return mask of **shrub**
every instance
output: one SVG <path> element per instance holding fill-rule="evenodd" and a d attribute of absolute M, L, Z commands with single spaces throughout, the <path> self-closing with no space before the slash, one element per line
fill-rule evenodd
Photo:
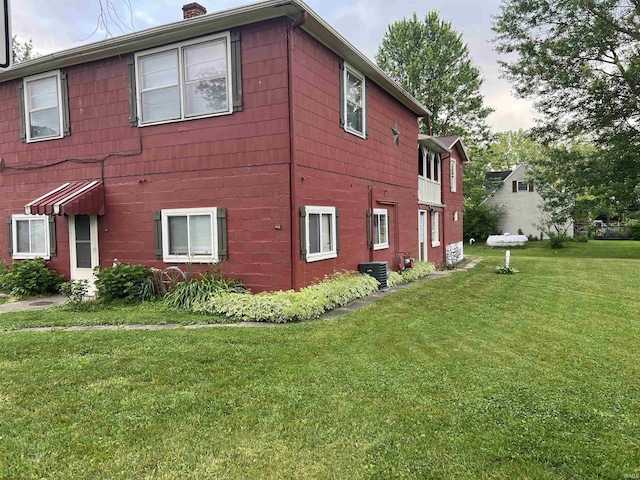
<path fill-rule="evenodd" d="M 46 262 L 42 257 L 18 262 L 14 262 L 10 269 L 4 264 L 0 270 L 0 290 L 13 296 L 21 298 L 51 293 L 57 293 L 64 279 L 61 275 L 54 271 L 46 268 Z"/>
<path fill-rule="evenodd" d="M 74 304 L 78 304 L 82 302 L 86 296 L 88 292 L 89 285 L 88 284 L 88 280 L 85 279 L 81 280 L 72 280 L 72 281 L 63 283 L 60 288 L 60 293 L 67 297 L 68 302 Z"/>
<path fill-rule="evenodd" d="M 362 298 L 378 290 L 378 283 L 376 279 L 367 275 L 361 275 L 356 272 L 342 272 L 326 277 L 323 282 L 304 288 L 297 292 L 292 290 L 288 291 L 266 292 L 254 295 L 250 293 L 223 292 L 203 300 L 195 301 L 191 311 L 202 314 L 214 314 L 223 315 L 238 321 L 250 321 L 284 323 L 314 319 L 320 317 L 323 313 L 336 307 L 344 305 L 355 299 Z"/>
<path fill-rule="evenodd" d="M 188 311 L 192 310 L 195 304 L 208 301 L 211 297 L 225 293 L 243 293 L 245 290 L 244 285 L 238 280 L 220 277 L 213 273 L 204 273 L 199 278 L 195 278 L 179 284 L 174 290 L 166 295 L 164 300 L 167 306 L 179 310 Z"/>
<path fill-rule="evenodd" d="M 464 232 L 464 240 L 469 241 L 472 237 L 477 241 L 485 241 L 489 235 L 496 234 L 500 232 L 500 222 L 505 213 L 504 207 L 486 204 L 480 204 L 473 206 L 465 206 L 464 215 L 464 222 L 463 226 Z"/>
<path fill-rule="evenodd" d="M 633 240 L 640 241 L 640 222 L 633 224 L 630 229 L 630 238 Z"/>
<path fill-rule="evenodd" d="M 496 273 L 501 274 L 515 274 L 520 272 L 516 269 L 509 265 L 503 264 L 503 265 L 495 267 L 495 269 Z"/>
<path fill-rule="evenodd" d="M 564 247 L 564 243 L 566 240 L 566 236 L 563 234 L 557 234 L 553 232 L 549 232 L 550 243 L 550 247 L 553 249 L 557 249 L 562 248 Z"/>
<path fill-rule="evenodd" d="M 435 271 L 435 267 L 433 263 L 425 262 L 414 262 L 412 268 L 406 269 L 402 273 L 403 282 L 407 282 L 414 281 L 429 275 Z"/>
<path fill-rule="evenodd" d="M 388 274 L 388 286 L 391 287 L 404 283 L 404 280 L 401 274 L 397 272 L 393 271 L 389 271 Z"/>
<path fill-rule="evenodd" d="M 96 279 L 95 283 L 97 290 L 98 296 L 106 301 L 112 301 L 116 299 L 146 301 L 151 299 L 156 296 L 156 292 L 154 275 L 152 270 L 142 265 L 133 265 L 126 263 L 120 263 L 120 264 L 102 269 L 96 267 L 95 271 Z"/>

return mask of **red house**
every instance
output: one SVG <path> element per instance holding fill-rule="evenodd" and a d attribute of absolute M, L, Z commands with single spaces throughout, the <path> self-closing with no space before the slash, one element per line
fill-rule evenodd
<path fill-rule="evenodd" d="M 183 6 L 185 20 L 30 60 L 0 75 L 0 212 L 6 219 L 6 235 L 0 235 L 0 253 L 5 260 L 42 257 L 68 278 L 91 278 L 93 266 L 109 266 L 116 260 L 161 268 L 176 264 L 184 270 L 200 270 L 223 259 L 225 274 L 238 278 L 255 291 L 298 288 L 335 271 L 357 268 L 362 261 L 386 261 L 397 270 L 409 256 L 441 264 L 462 257 L 462 163 L 469 160 L 459 138 L 418 137 L 418 118 L 430 115 L 428 109 L 399 87 L 300 0 L 269 0 L 208 15 L 198 3 Z"/>

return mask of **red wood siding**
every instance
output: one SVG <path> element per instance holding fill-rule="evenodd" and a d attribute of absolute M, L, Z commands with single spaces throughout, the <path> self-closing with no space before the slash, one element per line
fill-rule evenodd
<path fill-rule="evenodd" d="M 166 265 L 154 258 L 153 212 L 161 209 L 214 206 L 228 208 L 229 257 L 224 266 L 225 273 L 239 278 L 256 291 L 291 287 L 289 167 L 290 157 L 289 142 L 286 30 L 284 18 L 242 28 L 243 111 L 231 115 L 139 128 L 129 127 L 128 67 L 125 57 L 117 57 L 68 68 L 71 135 L 62 139 L 26 144 L 19 141 L 18 80 L 0 84 L 0 155 L 6 167 L 0 172 L 0 216 L 22 213 L 25 204 L 66 181 L 101 178 L 104 172 L 106 214 L 99 218 L 100 261 L 102 266 L 111 266 L 113 259 L 162 268 Z M 69 276 L 68 228 L 65 217 L 57 217 L 57 255 L 50 263 L 53 268 Z M 7 259 L 7 234 L 0 236 L 0 257 Z M 14 170 L 18 166 L 46 166 L 50 167 L 37 170 Z M 187 270 L 205 268 L 201 266 L 185 266 Z"/>
<path fill-rule="evenodd" d="M 416 158 L 418 126 L 416 116 L 371 82 L 367 81 L 368 139 L 363 139 L 344 131 L 340 126 L 339 83 L 339 58 L 303 31 L 296 29 L 293 34 L 293 117 L 295 172 L 295 205 L 334 206 L 339 209 L 341 249 L 336 258 L 308 263 L 300 257 L 299 235 L 294 235 L 296 289 L 333 272 L 345 269 L 356 270 L 359 263 L 370 260 L 367 244 L 366 219 L 369 187 L 373 190 L 373 208 L 387 208 L 389 212 L 390 248 L 373 252 L 373 260 L 389 261 L 390 268 L 397 270 L 400 252 L 408 251 L 411 256 L 417 257 L 418 236 L 417 231 L 417 163 Z M 392 130 L 396 120 L 401 134 L 399 147 L 394 144 Z M 378 201 L 397 202 L 397 207 L 377 204 Z M 297 232 L 300 225 L 293 225 Z"/>

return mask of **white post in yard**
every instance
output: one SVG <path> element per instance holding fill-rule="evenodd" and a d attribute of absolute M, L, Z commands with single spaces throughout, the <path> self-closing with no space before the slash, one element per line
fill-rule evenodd
<path fill-rule="evenodd" d="M 510 263 L 510 250 L 507 250 L 505 256 L 505 263 L 506 267 L 509 267 Z"/>

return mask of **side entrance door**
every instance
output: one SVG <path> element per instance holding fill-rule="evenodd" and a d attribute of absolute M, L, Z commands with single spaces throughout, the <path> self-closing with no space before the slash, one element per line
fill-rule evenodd
<path fill-rule="evenodd" d="M 427 219 L 427 212 L 419 209 L 419 261 L 427 261 L 427 239 L 428 237 L 426 232 L 427 224 L 426 217 Z"/>
<path fill-rule="evenodd" d="M 92 269 L 97 266 L 99 261 L 97 215 L 69 215 L 70 268 L 71 280 L 81 280 L 85 279 L 89 281 L 89 286 L 88 295 L 92 296 L 95 295 L 95 278 Z"/>

